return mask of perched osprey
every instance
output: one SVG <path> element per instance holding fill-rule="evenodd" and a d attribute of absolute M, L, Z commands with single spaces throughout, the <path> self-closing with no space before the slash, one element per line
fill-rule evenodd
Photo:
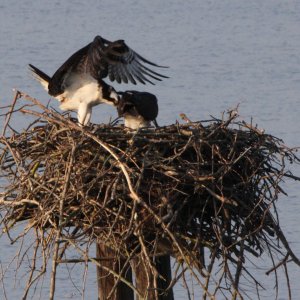
<path fill-rule="evenodd" d="M 117 92 L 120 96 L 117 106 L 118 113 L 120 117 L 124 117 L 124 122 L 126 127 L 133 129 L 137 129 L 143 127 L 148 127 L 151 125 L 151 121 L 158 127 L 156 122 L 156 118 L 158 114 L 158 107 L 157 100 L 156 96 L 152 94 L 147 92 L 131 91 L 126 91 L 124 92 Z"/>
<path fill-rule="evenodd" d="M 78 120 L 81 125 L 85 125 L 89 122 L 92 111 L 92 107 L 102 103 L 117 105 L 119 100 L 118 95 L 112 86 L 105 83 L 103 79 L 107 77 L 112 81 L 116 81 L 119 83 L 126 83 L 130 82 L 134 84 L 138 82 L 144 84 L 147 82 L 153 84 L 152 79 L 161 81 L 164 78 L 169 78 L 160 74 L 147 67 L 146 64 L 156 67 L 163 67 L 149 61 L 144 58 L 127 46 L 123 40 L 119 40 L 111 42 L 97 35 L 94 40 L 86 46 L 76 52 L 56 71 L 52 77 L 49 76 L 31 64 L 29 65 L 34 76 L 44 87 L 48 92 L 52 96 L 61 102 L 60 108 L 63 110 L 78 110 Z"/>

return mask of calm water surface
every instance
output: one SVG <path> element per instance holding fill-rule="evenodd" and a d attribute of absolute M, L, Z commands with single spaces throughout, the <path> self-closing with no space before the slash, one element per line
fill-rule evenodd
<path fill-rule="evenodd" d="M 240 115 L 247 120 L 251 118 L 268 132 L 282 138 L 286 144 L 295 147 L 300 145 L 300 107 L 300 2 L 275 0 L 269 1 L 254 0 L 250 1 L 225 0 L 221 1 L 198 0 L 184 1 L 160 1 L 114 0 L 58 1 L 0 0 L 0 106 L 8 104 L 12 101 L 12 88 L 17 88 L 47 103 L 49 98 L 45 92 L 29 75 L 27 64 L 32 63 L 51 75 L 69 55 L 92 40 L 95 35 L 99 34 L 110 40 L 123 38 L 133 48 L 147 58 L 161 64 L 171 66 L 167 73 L 171 78 L 154 86 L 136 87 L 141 90 L 147 90 L 156 94 L 160 104 L 160 114 L 158 120 L 160 124 L 173 123 L 183 111 L 193 120 L 206 119 L 211 115 L 220 116 L 221 112 L 240 103 Z M 300 257 L 299 185 L 287 181 L 284 187 L 290 196 L 280 198 L 278 203 L 281 225 L 296 254 Z M 83 266 L 76 266 L 75 269 L 60 267 L 61 272 L 57 285 L 56 299 L 81 299 L 80 292 L 73 286 L 82 287 Z M 24 278 L 19 276 L 14 281 L 14 271 L 18 266 L 14 262 L 10 272 L 6 273 L 5 288 L 8 299 L 21 299 Z M 274 282 L 272 277 L 265 276 L 264 272 L 270 264 L 266 265 L 267 257 L 254 263 L 262 268 L 254 271 L 267 289 L 263 294 L 262 299 L 274 299 Z M 4 269 L 17 250 L 17 246 L 11 246 L 3 237 L 0 241 L 0 259 Z M 106 122 L 116 114 L 111 107 L 100 106 L 95 109 L 92 122 Z M 294 299 L 299 299 L 300 289 L 299 281 L 300 273 L 299 268 L 291 264 L 289 268 Z M 85 299 L 96 299 L 94 268 L 90 266 L 88 274 Z M 279 282 L 281 288 L 280 299 L 287 299 L 286 280 L 281 276 Z M 175 299 L 186 299 L 186 294 L 179 284 L 175 290 Z M 47 298 L 49 281 L 46 277 L 41 293 L 41 299 Z M 29 123 L 25 117 L 14 121 L 17 127 L 23 128 Z M 114 85 L 118 90 L 134 88 L 129 85 Z M 0 299 L 4 298 L 3 289 L 0 285 Z M 20 271 L 25 273 L 29 270 L 24 265 Z M 294 170 L 299 174 L 300 170 L 299 166 L 294 166 Z M 57 104 L 53 101 L 52 105 L 57 108 Z M 70 273 L 74 284 L 69 279 Z"/>

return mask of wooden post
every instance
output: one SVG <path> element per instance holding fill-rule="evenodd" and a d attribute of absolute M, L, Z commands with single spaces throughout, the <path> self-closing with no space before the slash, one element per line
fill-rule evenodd
<path fill-rule="evenodd" d="M 158 282 L 158 288 L 165 290 L 169 285 L 172 279 L 172 273 L 171 269 L 170 256 L 166 255 L 156 258 L 156 266 L 158 273 L 166 280 L 159 279 Z M 164 300 L 174 300 L 173 289 L 170 289 L 167 294 L 160 297 L 159 299 Z"/>
<path fill-rule="evenodd" d="M 165 280 L 158 278 L 156 280 L 158 298 L 156 298 L 155 293 L 154 277 L 148 275 L 152 273 L 149 268 L 143 260 L 138 258 L 134 259 L 134 269 L 136 281 L 136 287 L 139 292 L 143 295 L 144 299 L 151 300 L 174 300 L 173 291 L 171 288 L 166 295 L 161 292 L 166 289 L 171 281 L 171 276 L 170 255 L 165 255 L 155 259 L 156 268 L 158 272 Z M 136 300 L 141 300 L 138 296 Z"/>
<path fill-rule="evenodd" d="M 112 290 L 116 281 L 115 277 L 101 267 L 97 267 L 98 289 L 98 300 L 108 300 L 106 299 L 115 300 L 134 300 L 134 294 L 131 288 L 129 288 L 124 282 L 119 282 L 112 296 L 113 297 L 108 298 L 108 297 Z M 96 252 L 97 258 L 114 257 L 115 254 L 113 250 L 100 243 L 96 243 Z M 124 264 L 124 260 L 121 259 L 117 260 L 113 260 L 101 261 L 102 265 L 111 269 L 118 273 L 119 273 L 122 268 Z M 131 269 L 129 266 L 124 275 L 123 273 L 123 277 L 130 282 L 132 282 L 132 274 Z"/>

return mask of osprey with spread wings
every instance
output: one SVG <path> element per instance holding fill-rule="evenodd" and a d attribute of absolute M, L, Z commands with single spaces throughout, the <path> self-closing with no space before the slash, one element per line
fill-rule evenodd
<path fill-rule="evenodd" d="M 126 45 L 123 40 L 119 40 L 112 42 L 105 39 L 97 35 L 93 41 L 72 55 L 51 77 L 31 64 L 29 65 L 34 76 L 44 87 L 48 92 L 52 96 L 61 102 L 60 107 L 63 110 L 78 110 L 78 120 L 81 125 L 86 125 L 90 121 L 93 106 L 103 103 L 118 106 L 119 97 L 114 88 L 103 81 L 107 76 L 112 82 L 125 83 L 131 82 L 136 85 L 138 81 L 143 84 L 149 83 L 154 84 L 152 80 L 161 80 L 168 77 L 154 71 L 148 66 L 165 68 L 144 58 Z"/>

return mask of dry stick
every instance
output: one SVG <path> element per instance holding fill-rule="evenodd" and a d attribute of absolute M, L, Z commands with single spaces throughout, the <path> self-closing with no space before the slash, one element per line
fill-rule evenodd
<path fill-rule="evenodd" d="M 3 293 L 5 300 L 8 300 L 6 293 L 5 285 L 4 284 L 4 280 L 1 279 L 4 278 L 4 274 L 5 272 L 3 270 L 1 261 L 0 260 L 0 265 L 1 275 L 0 279 L 2 287 Z"/>
<path fill-rule="evenodd" d="M 287 264 L 285 263 L 283 264 L 286 276 L 288 289 L 289 299 L 289 300 L 292 299 L 291 288 L 289 278 L 287 267 Z"/>
<path fill-rule="evenodd" d="M 274 221 L 271 215 L 270 216 L 270 217 L 273 223 L 273 227 L 277 235 L 277 236 L 284 246 L 288 252 L 288 253 L 291 257 L 294 262 L 299 266 L 300 266 L 300 261 L 291 249 L 288 242 L 285 237 L 281 230 L 281 229 L 278 224 Z"/>
<path fill-rule="evenodd" d="M 5 144 L 10 151 L 12 157 L 15 163 L 15 164 L 19 170 L 19 161 L 16 156 L 16 153 L 12 150 L 11 146 L 7 141 L 5 137 L 2 142 Z"/>
<path fill-rule="evenodd" d="M 276 227 L 276 232 L 279 237 L 279 238 L 287 250 L 289 255 L 291 256 L 292 260 L 289 260 L 295 262 L 299 267 L 300 265 L 300 260 L 299 260 L 291 249 L 288 242 L 287 241 L 284 235 L 279 227 L 278 226 L 278 231 Z"/>
<path fill-rule="evenodd" d="M 36 244 L 34 248 L 34 252 L 32 258 L 32 264 L 30 268 L 31 268 L 30 274 L 28 279 L 27 282 L 24 294 L 23 295 L 22 300 L 24 300 L 26 299 L 30 288 L 34 282 L 36 280 L 32 280 L 34 273 L 36 270 L 36 263 L 37 253 L 40 245 L 40 241 L 38 237 L 36 239 Z M 37 233 L 37 228 L 36 230 L 36 235 Z"/>
<path fill-rule="evenodd" d="M 235 279 L 233 283 L 234 289 L 232 299 L 235 300 L 237 300 L 236 299 L 238 295 L 240 296 L 239 290 L 238 285 L 239 287 L 239 282 L 243 268 L 244 249 L 244 241 L 243 239 L 240 243 L 240 250 L 238 258 L 237 266 L 236 270 Z"/>
<path fill-rule="evenodd" d="M 154 284 L 155 292 L 155 298 L 159 297 L 158 296 L 157 286 L 157 282 L 156 280 L 158 276 L 158 273 L 155 267 L 153 267 L 148 253 L 147 249 L 140 233 L 139 231 L 138 236 L 138 237 L 142 250 L 140 256 L 142 259 L 142 254 L 144 254 L 145 260 L 144 258 L 142 264 L 144 264 L 144 269 L 147 270 L 147 265 L 152 272 L 153 278 L 151 278 L 150 274 L 146 271 L 147 280 L 148 280 L 147 292 L 149 292 L 151 284 L 153 283 Z M 152 279 L 152 283 L 151 281 Z"/>
<path fill-rule="evenodd" d="M 88 272 L 88 266 L 89 266 L 88 262 L 85 262 L 85 266 L 84 271 L 83 280 L 82 295 L 82 300 L 84 300 L 85 291 L 86 285 L 87 276 Z"/>
<path fill-rule="evenodd" d="M 288 258 L 290 254 L 288 252 L 282 261 L 281 261 L 276 265 L 274 265 L 274 267 L 267 271 L 265 274 L 268 275 L 272 272 L 279 268 L 279 267 L 287 262 L 294 261 L 291 259 L 292 260 L 288 260 Z"/>
<path fill-rule="evenodd" d="M 187 292 L 188 300 L 192 300 L 190 293 L 190 290 L 186 281 L 185 273 L 183 273 L 183 276 L 182 276 L 184 288 L 185 288 Z"/>
<path fill-rule="evenodd" d="M 77 287 L 73 281 L 71 277 L 70 271 L 68 268 L 69 277 L 74 286 L 79 292 L 82 296 L 82 300 L 86 299 L 85 298 L 85 293 L 87 277 L 89 265 L 87 261 L 85 261 L 84 265 L 83 282 L 81 292 Z M 89 240 L 86 246 L 86 252 L 88 253 L 91 244 L 91 240 Z"/>
<path fill-rule="evenodd" d="M 7 115 L 5 122 L 5 124 L 2 132 L 2 136 L 4 136 L 5 135 L 6 129 L 10 120 L 11 116 L 15 106 L 17 99 L 20 98 L 20 94 L 21 95 L 19 91 L 17 90 L 15 90 L 15 96 L 9 112 Z"/>
<path fill-rule="evenodd" d="M 16 201 L 4 200 L 4 198 L 0 198 L 0 205 L 3 204 L 8 207 L 13 207 L 18 206 L 22 204 L 33 204 L 37 206 L 42 210 L 42 207 L 41 207 L 39 202 L 35 200 L 27 199 L 23 199 Z"/>
<path fill-rule="evenodd" d="M 236 201 L 225 198 L 227 197 L 221 196 L 217 194 L 206 186 L 205 185 L 201 185 L 201 187 L 202 187 L 208 191 L 212 196 L 223 203 L 232 205 L 237 206 L 239 205 L 236 202 Z"/>
<path fill-rule="evenodd" d="M 103 261 L 112 261 L 116 260 L 117 257 L 106 257 L 104 258 L 98 258 L 80 259 L 63 259 L 57 260 L 57 263 L 60 264 L 67 264 L 72 263 L 70 264 L 82 263 L 96 261 L 100 262 Z"/>
<path fill-rule="evenodd" d="M 212 252 L 211 261 L 208 267 L 208 274 L 206 280 L 205 286 L 205 290 L 202 297 L 202 300 L 206 300 L 207 293 L 206 292 L 208 289 L 211 276 L 211 274 L 215 261 L 215 259 L 217 255 L 217 251 Z"/>
<path fill-rule="evenodd" d="M 111 290 L 110 294 L 108 296 L 108 300 L 111 297 L 118 286 L 118 285 L 121 280 L 122 276 L 121 274 L 125 274 L 126 269 L 129 267 L 130 267 L 130 262 L 132 259 L 138 247 L 138 244 L 132 251 L 129 255 L 127 254 L 128 256 L 126 260 L 123 265 L 122 269 L 119 271 L 118 278 L 117 277 L 114 285 Z"/>
<path fill-rule="evenodd" d="M 275 285 L 276 297 L 275 297 L 277 300 L 278 296 L 278 278 L 277 269 L 275 269 Z M 271 247 L 267 244 L 266 245 L 268 250 L 273 266 L 275 266 L 275 263 L 273 255 L 271 251 Z"/>
<path fill-rule="evenodd" d="M 167 289 L 168 290 L 172 289 L 174 286 L 179 280 L 188 269 L 187 267 L 184 268 L 182 264 L 183 263 L 178 263 L 176 268 L 174 272 L 173 271 L 174 276 L 172 276 L 173 278 L 170 283 Z M 180 271 L 179 275 L 178 272 L 181 266 L 182 268 L 182 271 Z"/>
<path fill-rule="evenodd" d="M 54 298 L 55 288 L 56 276 L 57 260 L 59 248 L 59 240 L 61 236 L 62 227 L 63 223 L 63 216 L 64 202 L 69 185 L 70 177 L 73 164 L 74 154 L 76 148 L 73 144 L 72 152 L 70 153 L 70 157 L 68 167 L 66 171 L 65 178 L 65 182 L 64 189 L 62 193 L 60 201 L 59 213 L 59 224 L 56 236 L 55 243 L 54 251 L 52 259 L 52 269 L 50 285 L 50 289 L 49 300 L 53 300 Z"/>
<path fill-rule="evenodd" d="M 28 288 L 28 290 L 24 296 L 23 296 L 22 300 L 25 300 L 27 298 L 27 294 L 30 288 L 36 281 L 46 273 L 46 263 L 44 259 L 43 260 L 43 264 L 42 268 L 37 275 L 33 278 L 32 278 L 30 282 L 28 280 L 28 287 L 27 286 L 26 289 Z"/>

